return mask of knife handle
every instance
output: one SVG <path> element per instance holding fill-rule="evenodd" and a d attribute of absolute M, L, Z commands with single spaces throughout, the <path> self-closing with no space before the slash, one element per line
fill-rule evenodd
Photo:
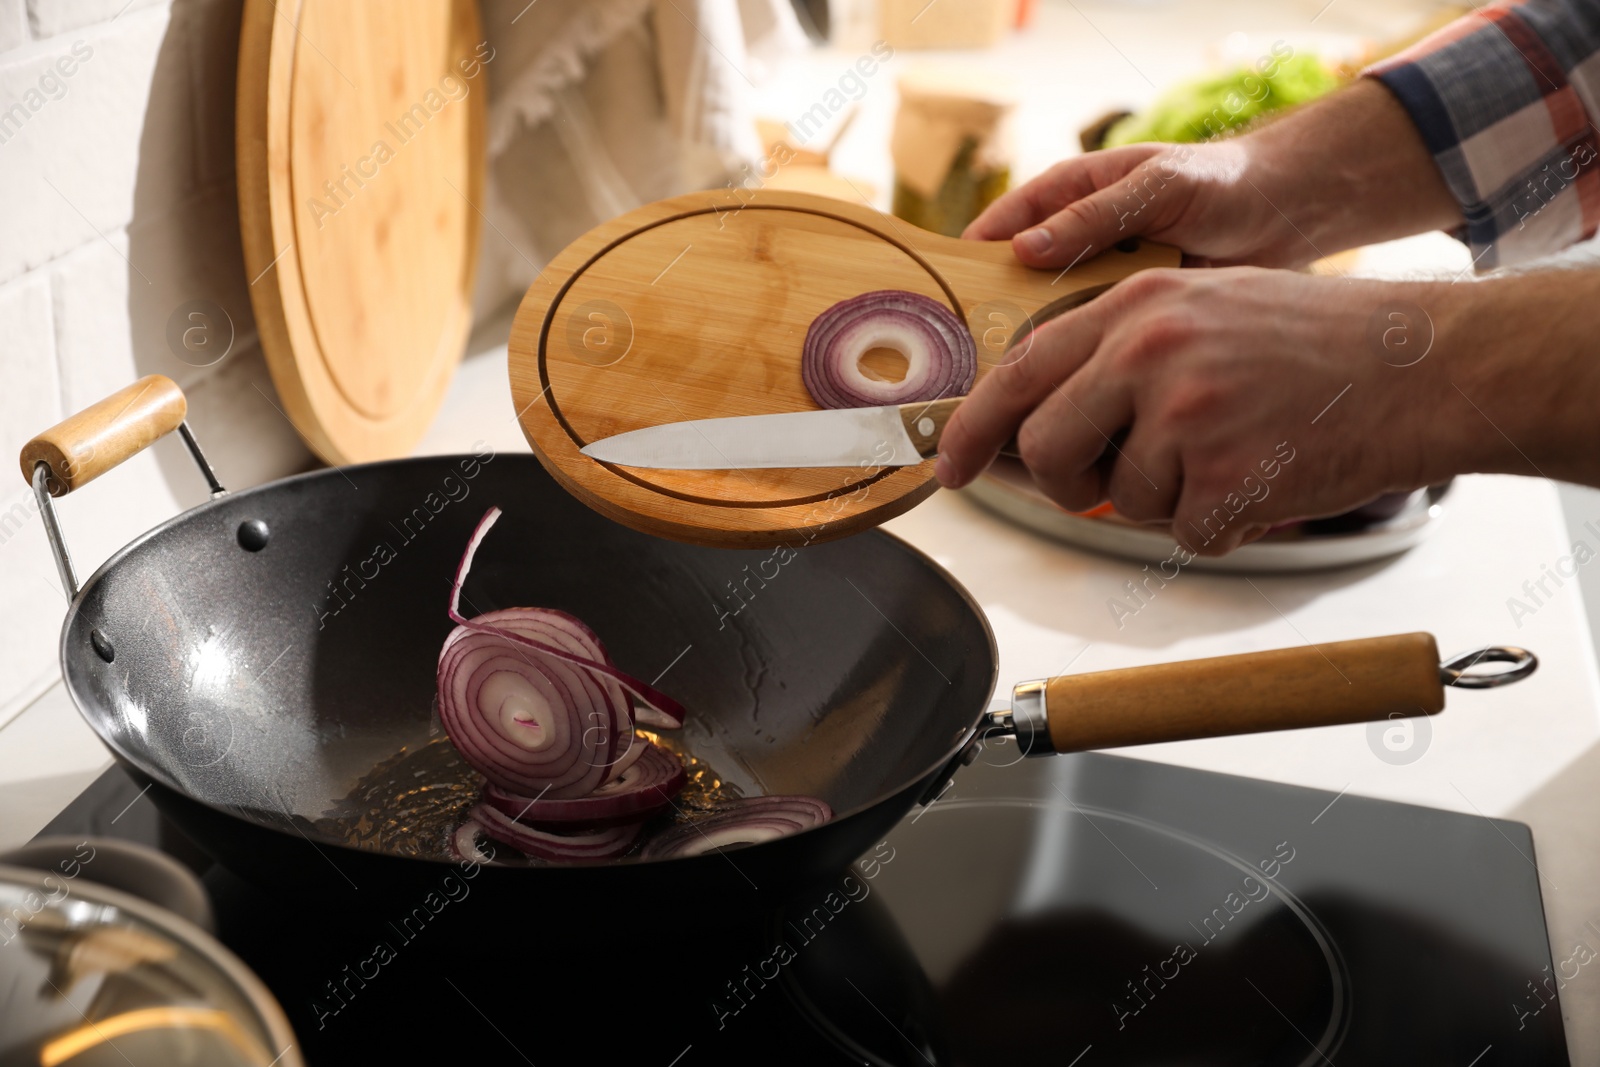
<path fill-rule="evenodd" d="M 904 427 L 919 455 L 929 457 L 936 455 L 943 431 L 949 420 L 965 396 L 899 405 L 899 410 Z M 1014 435 L 1000 450 L 1000 454 L 1014 458 L 1021 458 L 1017 440 Z"/>

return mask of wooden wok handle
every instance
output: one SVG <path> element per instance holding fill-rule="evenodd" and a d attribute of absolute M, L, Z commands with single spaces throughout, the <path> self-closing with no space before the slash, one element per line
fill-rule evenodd
<path fill-rule="evenodd" d="M 1426 633 L 1406 634 L 1053 678 L 1043 684 L 1048 732 L 1054 751 L 1062 752 L 1384 719 L 1392 715 L 1434 714 L 1445 706 L 1439 657 L 1434 637 Z"/>
<path fill-rule="evenodd" d="M 31 484 L 36 463 L 45 462 L 52 473 L 47 483 L 51 496 L 61 496 L 77 489 L 146 448 L 156 440 L 179 427 L 186 415 L 186 399 L 177 385 L 164 375 L 150 375 L 73 415 L 30 440 L 21 451 L 20 461 L 24 480 Z"/>

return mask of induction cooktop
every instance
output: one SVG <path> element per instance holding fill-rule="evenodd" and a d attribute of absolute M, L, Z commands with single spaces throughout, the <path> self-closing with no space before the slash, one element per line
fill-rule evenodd
<path fill-rule="evenodd" d="M 717 901 L 718 922 L 689 921 L 642 899 L 626 913 L 532 896 L 512 912 L 475 908 L 468 881 L 456 880 L 410 911 L 375 902 L 370 909 L 266 893 L 213 864 L 164 819 L 125 771 L 112 767 L 43 832 L 122 836 L 164 848 L 201 873 L 218 915 L 218 936 L 264 978 L 290 1016 L 308 1064 L 375 1063 L 639 1064 L 670 1067 L 731 1063 L 1099 1067 L 1103 1065 L 1568 1065 L 1530 830 L 1513 823 L 1092 753 L 1018 762 L 995 750 L 964 770 L 937 800 L 913 812 L 848 871 L 796 891 L 781 911 L 750 911 L 741 900 Z"/>

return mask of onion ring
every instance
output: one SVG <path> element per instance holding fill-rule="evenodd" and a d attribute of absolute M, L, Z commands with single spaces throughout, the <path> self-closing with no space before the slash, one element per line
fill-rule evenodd
<path fill-rule="evenodd" d="M 479 522 L 460 561 L 452 588 L 448 614 L 453 621 L 468 628 L 493 633 L 502 633 L 510 639 L 546 654 L 569 661 L 612 679 L 648 707 L 680 726 L 686 714 L 682 705 L 650 686 L 617 669 L 610 661 L 591 630 L 572 616 L 546 608 L 551 614 L 567 619 L 570 623 L 586 632 L 599 650 L 599 658 L 575 654 L 526 635 L 506 633 L 493 626 L 467 619 L 460 614 L 461 591 L 479 545 L 503 512 L 497 507 L 491 507 Z"/>
<path fill-rule="evenodd" d="M 597 826 L 623 819 L 642 820 L 667 807 L 684 786 L 688 774 L 679 758 L 656 745 L 640 739 L 635 745 L 641 755 L 619 776 L 585 796 L 573 798 L 528 797 L 509 793 L 492 784 L 484 789 L 484 802 L 515 821 L 538 825 L 579 823 Z"/>
<path fill-rule="evenodd" d="M 476 822 L 469 818 L 450 836 L 448 843 L 450 853 L 457 861 L 483 865 L 492 862 L 493 856 L 483 851 L 478 844 L 478 839 L 481 829 Z"/>
<path fill-rule="evenodd" d="M 963 322 L 943 303 L 919 294 L 894 289 L 864 293 L 833 305 L 812 320 L 804 342 L 801 365 L 803 383 L 812 397 L 822 409 L 905 404 L 966 395 L 976 379 L 976 344 Z M 858 362 L 867 351 L 880 347 L 896 350 L 907 359 L 905 378 L 897 382 L 880 381 L 863 374 Z"/>
<path fill-rule="evenodd" d="M 633 737 L 625 701 L 606 689 L 593 674 L 563 660 L 520 646 L 506 638 L 526 620 L 489 612 L 493 629 L 477 630 L 459 626 L 447 637 L 437 667 L 440 722 L 465 760 L 492 782 L 513 792 L 569 797 L 585 795 L 604 783 L 618 757 L 623 732 Z"/>
<path fill-rule="evenodd" d="M 479 804 L 470 811 L 469 818 L 483 833 L 528 855 L 551 861 L 598 861 L 618 858 L 627 852 L 637 839 L 642 824 L 638 821 L 580 833 L 559 833 L 536 829 L 518 822 L 487 804 Z"/>
<path fill-rule="evenodd" d="M 573 615 L 547 608 L 506 608 L 465 619 L 459 612 L 461 589 L 479 544 L 501 513 L 492 507 L 479 523 L 465 551 L 453 583 L 449 614 L 458 623 L 441 648 L 436 674 L 441 722 L 464 759 L 504 792 L 559 800 L 585 796 L 619 777 L 643 752 L 634 736 L 635 720 L 657 727 L 681 725 L 683 707 L 616 668 L 596 634 Z M 635 710 L 629 694 L 643 702 Z"/>
<path fill-rule="evenodd" d="M 762 796 L 743 799 L 705 818 L 672 826 L 647 842 L 641 854 L 643 860 L 656 860 L 695 856 L 730 847 L 758 844 L 810 829 L 832 819 L 833 811 L 824 801 L 808 796 Z"/>

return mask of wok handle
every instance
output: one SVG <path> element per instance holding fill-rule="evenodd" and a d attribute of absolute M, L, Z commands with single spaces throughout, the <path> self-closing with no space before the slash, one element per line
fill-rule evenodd
<path fill-rule="evenodd" d="M 44 462 L 51 472 L 46 482 L 50 496 L 62 496 L 79 488 L 128 459 L 183 424 L 188 408 L 181 389 L 169 378 L 158 374 L 146 377 L 71 416 L 30 440 L 22 449 L 20 459 L 24 480 L 32 484 L 36 464 Z"/>
<path fill-rule="evenodd" d="M 1440 661 L 1433 635 L 1421 632 L 1060 677 L 1043 682 L 1044 711 L 1052 749 L 1064 752 L 1296 728 L 1435 714 L 1445 706 Z"/>

